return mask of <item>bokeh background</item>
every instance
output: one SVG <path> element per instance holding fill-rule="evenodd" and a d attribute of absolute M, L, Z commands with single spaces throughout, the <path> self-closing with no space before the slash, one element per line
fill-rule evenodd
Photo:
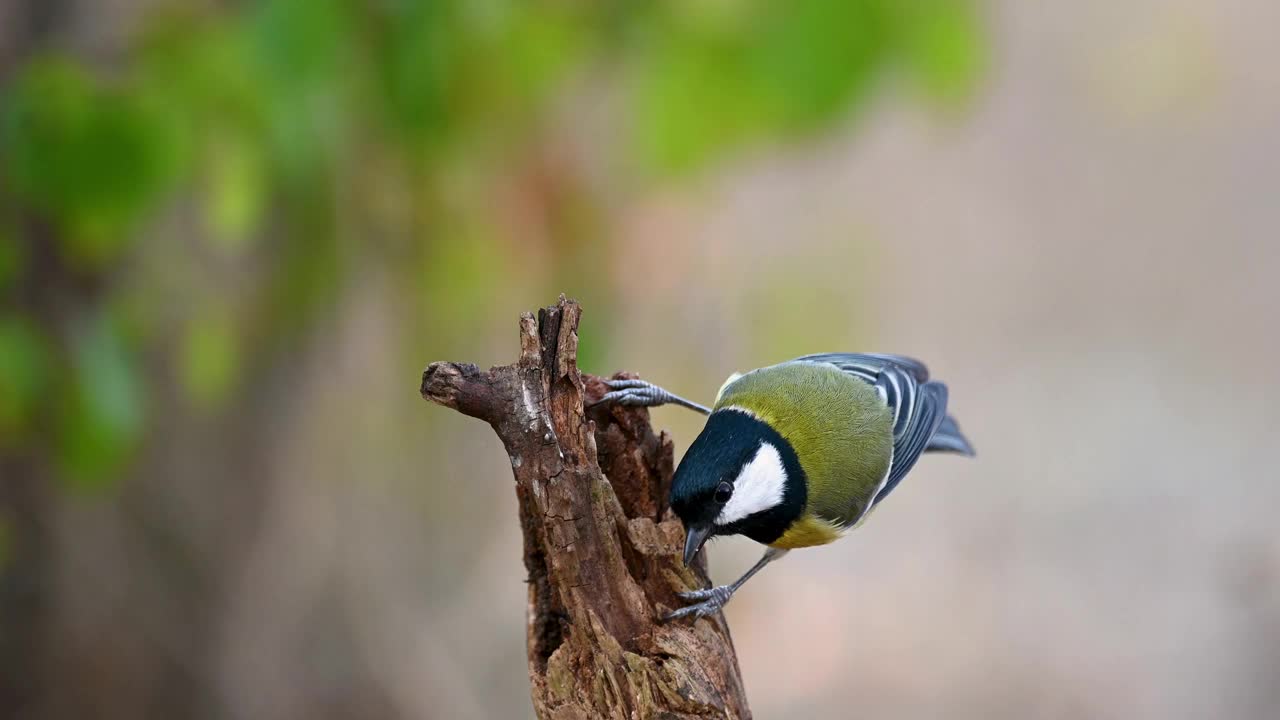
<path fill-rule="evenodd" d="M 0 0 L 0 716 L 16 718 L 529 718 L 523 645 L 524 588 L 510 472 L 497 441 L 483 425 L 420 401 L 419 371 L 437 358 L 499 365 L 516 356 L 516 315 L 567 293 L 584 302 L 582 366 L 592 372 L 628 369 L 705 402 L 729 373 L 816 351 L 870 349 L 921 356 L 945 382 L 979 458 L 927 457 L 870 523 L 845 542 L 792 555 L 754 580 L 727 608 L 753 708 L 759 718 L 1271 718 L 1280 706 L 1280 489 L 1272 451 L 1280 425 L 1280 201 L 1280 89 L 1274 0 L 1082 0 L 1072 3 L 857 0 L 650 2 L 376 0 Z M 712 549 L 713 575 L 727 582 L 757 557 L 751 543 L 725 540 Z M 692 412 L 654 410 L 682 452 L 701 426 Z"/>

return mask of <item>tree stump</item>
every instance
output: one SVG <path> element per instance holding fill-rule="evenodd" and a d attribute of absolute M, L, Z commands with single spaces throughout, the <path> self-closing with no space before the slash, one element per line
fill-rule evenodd
<path fill-rule="evenodd" d="M 592 404 L 608 390 L 599 377 L 582 374 L 576 366 L 580 305 L 561 296 L 557 305 L 521 317 L 519 362 L 482 371 L 472 364 L 433 362 L 422 375 L 421 393 L 425 399 L 488 422 L 505 445 L 515 478 L 528 581 L 527 650 L 533 707 L 541 720 L 750 717 L 732 641 L 723 616 L 663 624 L 660 617 L 680 604 L 675 591 L 709 586 L 702 553 L 691 570 L 680 562 L 684 530 L 666 505 L 673 472 L 673 447 L 669 436 L 651 429 L 647 409 Z"/>

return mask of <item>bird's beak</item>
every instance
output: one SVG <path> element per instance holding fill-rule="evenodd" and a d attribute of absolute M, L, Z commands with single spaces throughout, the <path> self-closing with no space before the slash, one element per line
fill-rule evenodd
<path fill-rule="evenodd" d="M 702 547 L 712 533 L 712 527 L 710 524 L 701 526 L 696 525 L 687 528 L 686 541 L 683 554 L 684 565 L 689 566 L 698 552 Z"/>

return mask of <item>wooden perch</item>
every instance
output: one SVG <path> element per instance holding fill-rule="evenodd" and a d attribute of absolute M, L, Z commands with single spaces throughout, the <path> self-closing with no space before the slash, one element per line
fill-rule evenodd
<path fill-rule="evenodd" d="M 520 361 L 481 372 L 475 365 L 435 362 L 425 370 L 420 391 L 425 399 L 490 423 L 504 444 L 514 472 L 528 581 L 527 648 L 533 706 L 539 718 L 561 720 L 599 718 L 750 718 L 734 650 L 723 616 L 664 624 L 659 617 L 680 604 L 675 591 L 709 586 L 701 553 L 693 569 L 685 568 L 680 559 L 684 531 L 666 506 L 673 470 L 673 447 L 668 434 L 654 435 L 646 409 L 599 405 L 583 409 L 607 391 L 600 378 L 580 373 L 576 365 L 580 306 L 562 295 L 557 305 L 520 317 Z"/>

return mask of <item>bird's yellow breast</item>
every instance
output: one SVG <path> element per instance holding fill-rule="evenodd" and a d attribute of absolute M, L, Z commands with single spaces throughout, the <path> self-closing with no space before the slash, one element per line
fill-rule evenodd
<path fill-rule="evenodd" d="M 812 515 L 805 515 L 796 521 L 774 542 L 769 546 L 781 549 L 790 549 L 827 544 L 840 538 L 843 534 L 843 530 L 836 524 Z"/>

